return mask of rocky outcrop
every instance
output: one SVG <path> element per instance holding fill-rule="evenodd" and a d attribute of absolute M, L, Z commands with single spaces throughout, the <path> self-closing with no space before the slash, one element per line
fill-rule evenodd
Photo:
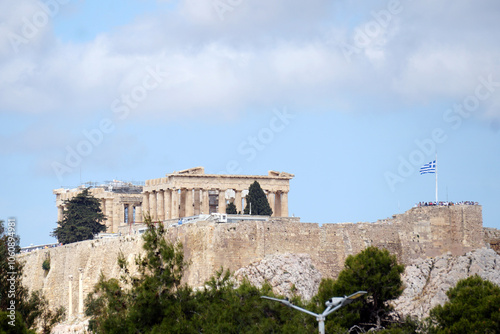
<path fill-rule="evenodd" d="M 448 299 L 445 293 L 451 288 L 460 280 L 476 274 L 496 284 L 500 285 L 500 256 L 494 250 L 483 248 L 468 253 L 462 256 L 455 257 L 448 253 L 442 256 L 426 259 L 417 260 L 411 265 L 406 267 L 403 277 L 405 289 L 402 295 L 393 304 L 397 313 L 414 316 L 419 318 L 423 318 L 429 315 L 429 311 L 438 304 L 444 304 Z"/>
<path fill-rule="evenodd" d="M 321 279 L 321 274 L 313 265 L 310 255 L 306 254 L 278 254 L 267 256 L 262 260 L 249 265 L 236 271 L 234 275 L 237 281 L 241 281 L 246 278 L 252 284 L 258 287 L 267 282 L 271 285 L 275 293 L 291 298 L 294 294 L 299 296 L 304 299 L 309 300 L 315 295 L 318 290 Z"/>
<path fill-rule="evenodd" d="M 76 318 L 71 321 L 66 321 L 57 325 L 52 329 L 51 334 L 81 334 L 88 333 L 87 329 L 88 329 L 89 320 L 85 318 Z"/>
<path fill-rule="evenodd" d="M 500 230 L 493 228 L 484 228 L 484 238 L 486 243 L 489 244 L 492 249 L 498 253 L 496 254 L 500 254 Z"/>

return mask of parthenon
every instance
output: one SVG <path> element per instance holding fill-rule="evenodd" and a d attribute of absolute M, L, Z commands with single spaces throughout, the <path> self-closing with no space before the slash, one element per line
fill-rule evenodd
<path fill-rule="evenodd" d="M 107 233 L 118 233 L 118 226 L 143 222 L 143 214 L 149 214 L 153 220 L 160 220 L 177 219 L 201 214 L 226 213 L 226 205 L 231 202 L 235 204 L 238 213 L 243 212 L 246 204 L 245 199 L 249 186 L 257 180 L 266 194 L 273 213 L 272 217 L 288 217 L 288 193 L 290 189 L 289 182 L 295 175 L 283 172 L 269 171 L 267 175 L 235 175 L 205 174 L 203 167 L 197 167 L 168 174 L 164 177 L 145 181 L 145 186 L 118 181 L 113 181 L 103 185 L 91 186 L 90 193 L 101 201 L 101 208 L 106 218 Z M 62 221 L 63 214 L 66 202 L 82 191 L 85 187 L 81 186 L 73 189 L 60 188 L 53 191 L 56 196 L 56 205 L 58 209 L 58 222 Z"/>
<path fill-rule="evenodd" d="M 200 214 L 225 213 L 227 202 L 234 202 L 237 212 L 242 212 L 245 206 L 245 197 L 249 187 L 254 181 L 258 182 L 266 194 L 274 216 L 279 217 L 288 217 L 288 203 L 289 181 L 295 175 L 283 172 L 268 171 L 268 176 L 205 174 L 203 166 L 168 174 L 162 178 L 147 180 L 143 192 L 143 213 L 149 212 L 153 220 L 160 220 L 181 218 Z"/>

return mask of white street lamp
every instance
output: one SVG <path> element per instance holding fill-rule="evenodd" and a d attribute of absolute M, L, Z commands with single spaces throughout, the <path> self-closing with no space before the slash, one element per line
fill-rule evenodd
<path fill-rule="evenodd" d="M 359 291 L 348 296 L 340 297 L 334 297 L 325 302 L 327 308 L 321 314 L 317 314 L 292 304 L 289 300 L 273 298 L 265 296 L 260 296 L 262 298 L 279 302 L 287 306 L 316 317 L 318 324 L 320 334 L 325 334 L 325 327 L 324 323 L 326 316 L 332 313 L 340 308 L 349 304 L 358 298 L 367 293 L 366 291 Z"/>

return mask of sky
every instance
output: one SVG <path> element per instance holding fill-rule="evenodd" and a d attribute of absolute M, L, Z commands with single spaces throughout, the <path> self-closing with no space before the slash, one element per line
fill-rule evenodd
<path fill-rule="evenodd" d="M 500 228 L 500 24 L 500 5 L 498 1 L 433 0 L 412 1 L 252 0 L 27 0 L 0 2 L 0 220 L 15 217 L 22 246 L 55 242 L 50 235 L 57 223 L 54 189 L 110 180 L 139 181 L 162 177 L 175 171 L 201 166 L 210 174 L 266 175 L 270 169 L 295 174 L 290 183 L 289 214 L 314 223 L 371 222 L 410 210 L 419 201 L 435 201 L 436 174 L 419 175 L 419 167 L 437 158 L 438 200 L 476 201 L 483 206 L 484 226 Z"/>

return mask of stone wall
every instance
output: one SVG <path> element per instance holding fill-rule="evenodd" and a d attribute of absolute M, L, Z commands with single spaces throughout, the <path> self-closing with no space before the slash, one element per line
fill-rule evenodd
<path fill-rule="evenodd" d="M 272 219 L 268 221 L 251 221 L 221 224 L 209 222 L 182 225 L 168 228 L 169 239 L 183 243 L 186 259 L 191 263 L 185 273 L 185 282 L 192 286 L 200 286 L 221 267 L 233 271 L 265 258 L 269 255 L 291 253 L 309 255 L 314 266 L 325 277 L 336 277 L 348 255 L 355 254 L 371 245 L 387 249 L 407 265 L 416 259 L 433 257 L 449 252 L 453 255 L 462 255 L 472 250 L 485 247 L 481 206 L 453 206 L 449 207 L 427 207 L 413 208 L 405 213 L 372 223 L 354 223 L 331 224 L 302 223 L 285 219 Z M 130 261 L 141 251 L 142 241 L 138 236 L 126 236 L 115 239 L 87 241 L 20 255 L 21 260 L 26 261 L 24 283 L 31 289 L 42 289 L 49 299 L 52 306 L 62 305 L 69 308 L 69 276 L 73 275 L 72 290 L 72 314 L 78 314 L 78 302 L 79 268 L 83 268 L 83 296 L 87 294 L 97 281 L 101 272 L 108 277 L 119 277 L 119 270 L 115 260 L 121 250 Z M 49 253 L 51 260 L 51 268 L 46 278 L 41 263 Z"/>

